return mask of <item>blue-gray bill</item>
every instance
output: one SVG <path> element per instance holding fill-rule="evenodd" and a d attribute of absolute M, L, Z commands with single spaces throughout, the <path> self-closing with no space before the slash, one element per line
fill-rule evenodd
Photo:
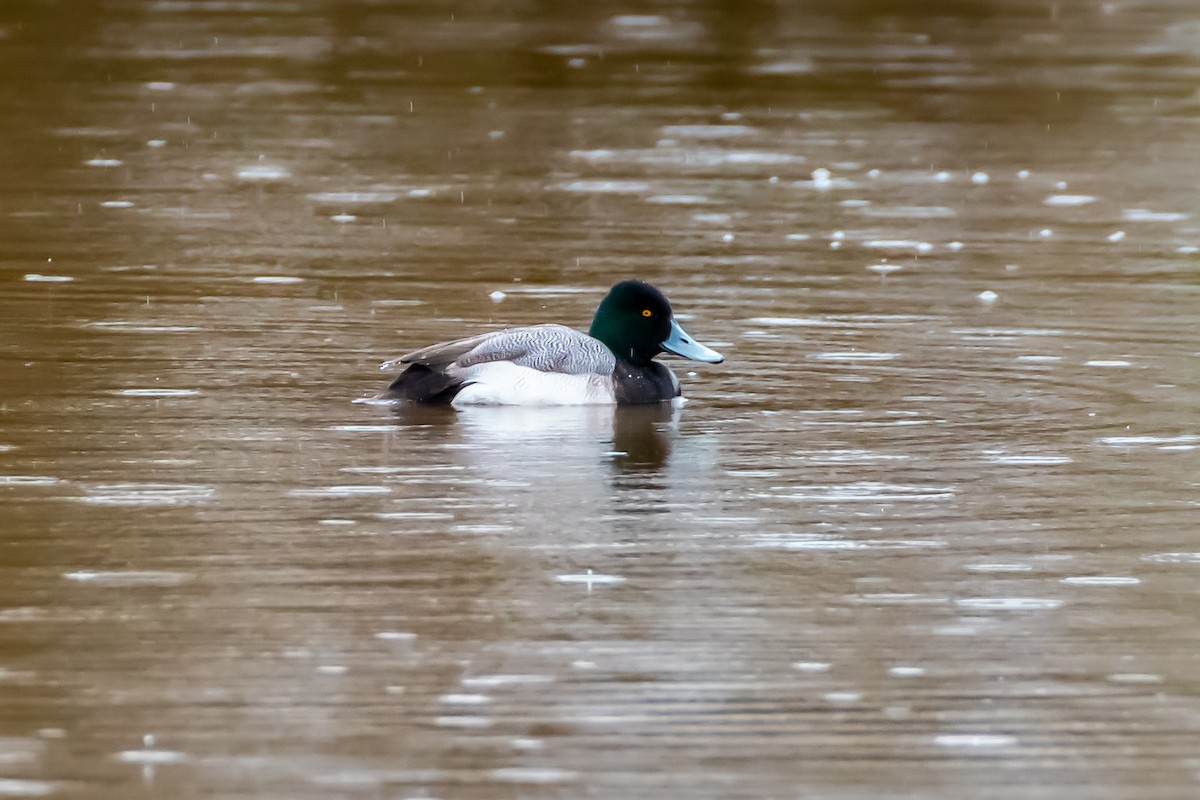
<path fill-rule="evenodd" d="M 697 342 L 684 331 L 674 319 L 672 319 L 670 333 L 666 340 L 661 343 L 661 347 L 668 352 L 692 360 L 708 363 L 719 363 L 723 361 L 723 355 Z"/>

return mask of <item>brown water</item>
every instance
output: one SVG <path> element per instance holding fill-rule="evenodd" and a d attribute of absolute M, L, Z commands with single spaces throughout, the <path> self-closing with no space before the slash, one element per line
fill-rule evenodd
<path fill-rule="evenodd" d="M 549 4 L 111 2 L 0 5 L 0 670 L 0 796 L 383 798 L 1188 798 L 1200 795 L 1200 252 L 1200 11 L 1192 1 L 592 4 L 571 13 Z M 726 353 L 725 365 L 677 365 L 690 403 L 680 411 L 579 409 L 402 412 L 351 403 L 385 386 L 380 361 L 423 344 L 502 326 L 552 320 L 583 327 L 609 284 L 633 275 L 664 287 L 691 333 Z"/>

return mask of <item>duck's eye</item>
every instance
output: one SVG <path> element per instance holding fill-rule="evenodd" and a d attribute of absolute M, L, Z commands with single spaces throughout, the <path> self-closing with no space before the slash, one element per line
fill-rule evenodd
<path fill-rule="evenodd" d="M 642 316 L 648 318 L 652 316 L 653 312 L 649 309 L 645 309 L 641 312 Z"/>

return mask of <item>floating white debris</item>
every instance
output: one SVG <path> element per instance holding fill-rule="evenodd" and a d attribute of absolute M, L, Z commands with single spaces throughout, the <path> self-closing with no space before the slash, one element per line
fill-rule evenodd
<path fill-rule="evenodd" d="M 24 274 L 24 281 L 29 282 L 64 283 L 74 281 L 73 277 L 67 276 L 38 274 L 36 273 Z"/>
<path fill-rule="evenodd" d="M 962 608 L 974 610 L 1023 611 L 1054 610 L 1064 605 L 1062 600 L 1051 598 L 1012 597 L 983 597 L 981 598 L 963 598 L 956 601 L 957 605 Z"/>
<path fill-rule="evenodd" d="M 819 168 L 811 172 L 813 188 L 822 191 L 827 190 L 833 187 L 834 183 L 831 177 L 831 172 L 827 169 L 823 168 Z"/>
<path fill-rule="evenodd" d="M 579 774 L 574 771 L 551 767 L 505 767 L 491 770 L 489 774 L 492 779 L 505 783 L 529 784 L 544 785 L 572 782 L 578 779 Z"/>
<path fill-rule="evenodd" d="M 264 164 L 260 164 L 241 168 L 237 171 L 236 175 L 239 180 L 251 183 L 265 183 L 281 181 L 291 178 L 291 172 L 286 167 Z"/>
<path fill-rule="evenodd" d="M 1126 237 L 1126 233 L 1122 230 L 1118 230 L 1110 234 L 1106 237 L 1107 241 L 1115 243 L 1122 241 Z"/>
<path fill-rule="evenodd" d="M 1146 209 L 1136 208 L 1131 209 L 1126 209 L 1123 213 L 1122 218 L 1127 221 L 1144 222 L 1175 222 L 1187 219 L 1189 215 L 1185 213 L 1177 212 L 1159 212 Z"/>
<path fill-rule="evenodd" d="M 1064 578 L 1060 582 L 1067 585 L 1092 586 L 1121 586 L 1138 585 L 1142 582 L 1139 578 L 1128 576 L 1073 576 Z"/>
<path fill-rule="evenodd" d="M 337 205 L 388 203 L 396 201 L 400 195 L 396 192 L 365 191 L 361 192 L 354 191 L 350 192 L 321 192 L 308 194 L 306 198 L 319 203 Z"/>
<path fill-rule="evenodd" d="M 1082 195 L 1061 194 L 1047 196 L 1043 201 L 1043 205 L 1052 206 L 1080 206 L 1093 203 L 1097 201 L 1096 196 L 1086 195 Z"/>
<path fill-rule="evenodd" d="M 55 782 L 29 779 L 0 778 L 0 797 L 7 797 L 24 798 L 49 796 L 58 792 L 61 785 Z"/>
<path fill-rule="evenodd" d="M 1149 673 L 1114 673 L 1107 676 L 1109 682 L 1125 684 L 1159 684 L 1164 681 L 1161 675 Z"/>
<path fill-rule="evenodd" d="M 982 185 L 987 184 L 990 180 L 990 176 L 985 172 L 979 171 L 971 174 L 971 183 L 978 185 Z"/>
<path fill-rule="evenodd" d="M 593 586 L 604 585 L 610 586 L 623 584 L 627 580 L 624 576 L 594 573 L 590 568 L 585 574 L 563 574 L 555 577 L 556 582 L 564 584 L 579 584 L 586 585 L 589 591 Z"/>
<path fill-rule="evenodd" d="M 934 740 L 936 745 L 949 748 L 986 748 L 1009 747 L 1016 745 L 1018 741 L 1016 737 L 1010 735 L 996 734 L 944 734 L 936 736 Z"/>
<path fill-rule="evenodd" d="M 1181 246 L 1176 249 L 1177 253 L 1188 255 L 1194 254 L 1200 252 L 1200 247 L 1195 246 L 1185 245 L 1186 246 Z"/>
<path fill-rule="evenodd" d="M 85 162 L 89 166 L 107 168 L 118 167 L 124 165 L 120 159 L 97 157 Z"/>
<path fill-rule="evenodd" d="M 886 263 L 881 263 L 877 264 L 866 266 L 867 271 L 871 271 L 883 276 L 900 271 L 904 268 L 902 265 Z"/>
<path fill-rule="evenodd" d="M 785 236 L 785 239 L 792 241 L 806 241 L 811 239 L 811 234 L 803 234 L 795 233 L 793 234 L 789 234 Z"/>
<path fill-rule="evenodd" d="M 490 696 L 484 694 L 472 693 L 448 693 L 442 695 L 438 698 L 440 703 L 450 705 L 483 705 L 491 702 Z"/>
<path fill-rule="evenodd" d="M 125 483 L 121 484 L 105 484 L 88 487 L 84 496 L 77 498 L 81 502 L 95 505 L 116 506 L 159 506 L 178 505 L 201 502 L 211 499 L 216 493 L 215 487 L 201 485 L 173 484 Z"/>
<path fill-rule="evenodd" d="M 1027 180 L 1031 175 L 1030 171 L 1026 169 L 1022 169 L 1017 172 L 1017 176 L 1018 180 Z"/>
<path fill-rule="evenodd" d="M 720 139 L 745 136 L 755 133 L 755 129 L 745 125 L 709 125 L 697 124 L 695 125 L 675 125 L 663 127 L 660 132 L 662 136 L 669 137 L 711 139 Z"/>
<path fill-rule="evenodd" d="M 319 665 L 316 669 L 317 673 L 325 675 L 338 676 L 347 674 L 350 670 L 346 665 L 330 664 L 326 665 Z"/>
<path fill-rule="evenodd" d="M 336 223 L 343 224 L 353 223 L 359 219 L 356 215 L 344 213 L 341 213 L 330 216 L 330 220 Z"/>
<path fill-rule="evenodd" d="M 104 208 L 121 208 L 119 209 L 131 208 L 135 205 L 132 201 L 124 200 L 111 200 L 107 201 L 101 201 L 100 206 Z"/>
<path fill-rule="evenodd" d="M 188 756 L 183 752 L 157 749 L 124 750 L 116 754 L 117 760 L 126 763 L 148 766 L 159 766 L 183 763 L 188 760 Z"/>
<path fill-rule="evenodd" d="M 191 581 L 195 576 L 190 574 L 177 572 L 144 570 L 116 571 L 100 571 L 83 570 L 66 573 L 62 576 L 67 580 L 97 585 L 126 587 L 137 586 L 176 586 Z"/>
<path fill-rule="evenodd" d="M 642 181 L 628 180 L 576 180 L 557 186 L 563 191 L 581 193 L 614 194 L 640 194 L 650 190 L 650 184 Z"/>
<path fill-rule="evenodd" d="M 728 243 L 733 242 L 735 238 L 733 233 L 726 233 L 721 237 L 723 242 Z"/>
<path fill-rule="evenodd" d="M 934 175 L 934 180 L 938 182 L 949 182 L 952 178 L 952 173 L 945 171 L 940 171 Z"/>
<path fill-rule="evenodd" d="M 853 703 L 862 699 L 862 693 L 851 691 L 837 691 L 835 692 L 829 692 L 824 695 L 825 700 L 832 703 Z"/>
<path fill-rule="evenodd" d="M 304 282 L 304 278 L 293 276 L 257 276 L 252 279 L 253 283 L 259 284 L 282 285 L 298 284 Z"/>
<path fill-rule="evenodd" d="M 161 139 L 154 139 L 146 141 L 147 146 L 155 149 L 164 147 L 166 145 L 166 141 Z"/>
<path fill-rule="evenodd" d="M 418 637 L 416 633 L 403 631 L 380 631 L 375 634 L 375 638 L 384 641 L 398 641 L 409 642 L 414 640 Z"/>
<path fill-rule="evenodd" d="M 831 668 L 831 664 L 827 662 L 807 661 L 801 661 L 792 663 L 792 668 L 800 672 L 813 673 L 821 673 L 828 672 Z"/>
<path fill-rule="evenodd" d="M 888 673 L 894 677 L 920 677 L 925 675 L 926 671 L 924 668 L 912 666 L 896 666 L 889 669 Z"/>
<path fill-rule="evenodd" d="M 1068 456 L 1058 455 L 1049 455 L 993 454 L 986 459 L 991 463 L 1014 466 L 1054 466 L 1072 463 L 1072 459 Z"/>
<path fill-rule="evenodd" d="M 987 305 L 992 305 L 999 299 L 999 295 L 995 292 L 991 290 L 986 290 L 981 292 L 976 296 L 980 303 Z"/>
<path fill-rule="evenodd" d="M 517 685 L 535 685 L 555 682 L 552 675 L 534 674 L 496 674 L 464 677 L 460 682 L 465 688 L 493 688 Z"/>
<path fill-rule="evenodd" d="M 964 245 L 959 241 L 952 241 L 946 244 L 947 249 L 954 251 L 958 251 L 962 249 Z"/>
<path fill-rule="evenodd" d="M 1045 239 L 1052 238 L 1053 234 L 1053 229 L 1045 228 L 1038 231 L 1038 237 Z"/>
<path fill-rule="evenodd" d="M 490 293 L 489 297 L 493 302 L 498 303 L 503 301 L 507 296 L 505 292 L 497 290 Z"/>
<path fill-rule="evenodd" d="M 56 485 L 64 481 L 61 479 L 49 476 L 25 475 L 0 475 L 0 486 L 47 486 Z M 0 450 L 1 451 L 11 449 L 8 445 Z"/>
<path fill-rule="evenodd" d="M 175 82 L 161 81 L 153 81 L 145 84 L 145 88 L 152 91 L 165 92 L 173 91 L 176 87 Z"/>
<path fill-rule="evenodd" d="M 1200 564 L 1200 552 L 1168 552 L 1142 556 L 1142 560 L 1155 563 L 1176 564 Z"/>
<path fill-rule="evenodd" d="M 1085 365 L 1092 367 L 1115 368 L 1124 368 L 1132 366 L 1132 362 L 1126 360 L 1116 359 L 1093 359 L 1085 362 Z"/>
<path fill-rule="evenodd" d="M 132 388 L 114 392 L 116 396 L 133 397 L 160 398 L 185 397 L 195 396 L 201 393 L 197 390 L 185 389 L 147 388 L 134 389 Z"/>
<path fill-rule="evenodd" d="M 1166 436 L 1156 436 L 1145 435 L 1141 436 L 1115 436 L 1099 438 L 1098 442 L 1105 445 L 1117 447 L 1125 447 L 1149 445 L 1171 445 L 1200 443 L 1200 436 L 1194 435 Z"/>
<path fill-rule="evenodd" d="M 973 572 L 992 573 L 1020 573 L 1033 571 L 1033 567 L 1029 564 L 1017 563 L 985 563 L 981 564 L 966 565 L 966 569 Z"/>
<path fill-rule="evenodd" d="M 840 362 L 881 362 L 894 360 L 900 358 L 900 353 L 848 351 L 835 351 L 815 354 L 812 358 L 819 361 Z"/>
<path fill-rule="evenodd" d="M 297 497 L 350 497 L 391 493 L 391 487 L 379 485 L 344 485 L 307 489 L 294 489 L 287 492 L 288 496 Z"/>
<path fill-rule="evenodd" d="M 1020 362 L 1039 363 L 1054 363 L 1063 361 L 1061 356 L 1041 355 L 1028 354 L 1016 356 L 1016 360 Z"/>

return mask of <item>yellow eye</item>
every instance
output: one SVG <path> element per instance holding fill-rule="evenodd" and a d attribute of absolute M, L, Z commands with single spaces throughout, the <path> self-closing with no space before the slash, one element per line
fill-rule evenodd
<path fill-rule="evenodd" d="M 648 318 L 652 316 L 652 311 L 649 309 L 644 309 L 642 312 L 642 316 Z"/>

